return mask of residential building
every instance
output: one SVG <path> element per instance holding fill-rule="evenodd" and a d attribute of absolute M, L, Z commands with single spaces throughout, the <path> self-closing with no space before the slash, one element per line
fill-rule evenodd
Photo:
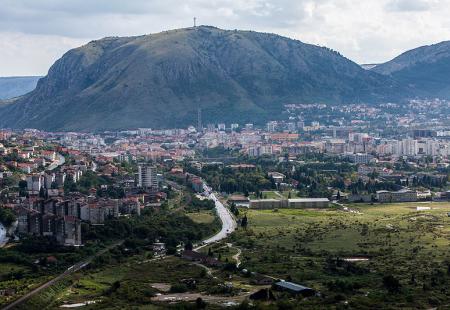
<path fill-rule="evenodd" d="M 413 202 L 418 200 L 418 196 L 416 191 L 414 191 L 407 189 L 401 189 L 403 190 L 395 191 L 384 191 L 386 190 L 376 192 L 376 197 L 378 201 L 378 202 L 382 203 L 399 202 Z"/>
<path fill-rule="evenodd" d="M 155 166 L 153 166 L 145 164 L 140 164 L 138 167 L 138 187 L 145 188 L 149 188 L 157 190 L 158 186 L 157 171 Z"/>

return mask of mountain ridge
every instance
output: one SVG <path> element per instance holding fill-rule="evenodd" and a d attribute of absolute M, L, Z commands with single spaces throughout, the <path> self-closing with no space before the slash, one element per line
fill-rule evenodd
<path fill-rule="evenodd" d="M 0 77 L 0 100 L 5 100 L 24 95 L 25 94 L 31 91 L 35 88 L 37 83 L 41 76 L 8 76 L 4 77 Z"/>
<path fill-rule="evenodd" d="M 444 99 L 450 99 L 450 41 L 442 41 L 442 42 L 430 45 L 423 46 L 407 51 L 387 62 L 374 67 L 371 71 L 391 77 L 404 85 L 408 85 L 416 96 L 425 97 L 438 97 Z"/>
<path fill-rule="evenodd" d="M 205 121 L 246 122 L 260 122 L 281 116 L 283 104 L 303 102 L 313 103 L 320 102 L 338 103 L 349 102 L 384 101 L 398 96 L 399 85 L 389 77 L 365 70 L 355 63 L 332 50 L 277 35 L 250 31 L 224 30 L 208 26 L 201 27 L 177 29 L 154 34 L 131 37 L 110 37 L 92 41 L 81 47 L 70 50 L 52 65 L 47 76 L 40 79 L 35 90 L 17 99 L 2 108 L 4 112 L 0 118 L 0 126 L 20 128 L 29 127 L 50 130 L 105 130 L 144 127 L 163 128 L 184 126 L 195 123 L 198 108 L 202 109 Z"/>

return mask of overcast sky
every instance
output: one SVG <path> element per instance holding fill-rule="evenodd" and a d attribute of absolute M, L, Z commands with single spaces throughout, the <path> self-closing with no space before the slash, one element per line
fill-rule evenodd
<path fill-rule="evenodd" d="M 248 0 L 46 0 L 0 0 L 0 76 L 27 75 L 45 75 L 52 63 L 71 48 L 79 46 L 91 40 L 107 36 L 117 36 L 138 35 L 176 28 L 192 26 L 194 16 L 198 17 L 198 23 L 228 29 L 242 29 L 277 33 L 306 42 L 330 47 L 358 63 L 375 63 L 387 61 L 404 51 L 418 46 L 450 40 L 450 0 Z"/>

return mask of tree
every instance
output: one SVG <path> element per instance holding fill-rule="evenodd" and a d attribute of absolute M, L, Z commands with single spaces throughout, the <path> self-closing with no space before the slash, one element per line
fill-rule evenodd
<path fill-rule="evenodd" d="M 196 308 L 198 309 L 202 309 L 206 308 L 206 304 L 201 297 L 198 297 L 196 300 Z"/>
<path fill-rule="evenodd" d="M 241 226 L 245 229 L 247 228 L 248 224 L 248 219 L 246 215 L 245 214 L 241 221 Z"/>
<path fill-rule="evenodd" d="M 190 240 L 185 244 L 184 249 L 187 250 L 193 250 L 193 245 L 191 241 Z"/>
<path fill-rule="evenodd" d="M 16 219 L 16 217 L 12 210 L 5 208 L 1 208 L 0 206 L 0 223 L 1 223 L 7 227 L 9 227 Z"/>
<path fill-rule="evenodd" d="M 26 189 L 27 187 L 27 182 L 24 180 L 20 180 L 22 181 L 19 181 L 18 185 L 20 189 Z"/>
<path fill-rule="evenodd" d="M 46 195 L 45 190 L 43 187 L 41 187 L 39 193 L 39 197 L 41 198 L 45 198 Z"/>
<path fill-rule="evenodd" d="M 383 277 L 383 286 L 387 289 L 389 293 L 395 293 L 399 292 L 401 286 L 399 280 L 395 278 L 395 277 L 391 275 L 388 275 Z"/>
<path fill-rule="evenodd" d="M 230 210 L 235 216 L 239 216 L 239 210 L 236 206 L 234 202 L 232 202 L 230 206 Z"/>

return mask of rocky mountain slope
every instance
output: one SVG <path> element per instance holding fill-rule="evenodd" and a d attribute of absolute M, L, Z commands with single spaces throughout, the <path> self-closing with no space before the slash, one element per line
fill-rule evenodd
<path fill-rule="evenodd" d="M 145 127 L 159 128 L 184 126 L 196 123 L 197 109 L 201 108 L 205 123 L 217 121 L 227 122 L 262 121 L 275 118 L 281 114 L 283 104 L 309 102 L 328 102 L 332 103 L 369 101 L 376 102 L 399 95 L 398 85 L 390 78 L 364 69 L 330 49 L 307 44 L 276 35 L 249 31 L 230 31 L 204 26 L 135 37 L 112 37 L 94 41 L 68 52 L 51 67 L 47 76 L 41 79 L 34 91 L 3 106 L 0 112 L 0 126 L 17 128 L 30 127 L 51 130 L 100 130 Z"/>

